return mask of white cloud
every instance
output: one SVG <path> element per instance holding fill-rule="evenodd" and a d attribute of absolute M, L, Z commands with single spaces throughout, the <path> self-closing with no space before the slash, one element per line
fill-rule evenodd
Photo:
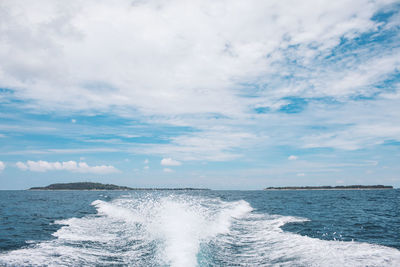
<path fill-rule="evenodd" d="M 146 164 L 150 163 L 149 162 L 148 158 L 147 160 L 146 158 L 143 163 Z"/>
<path fill-rule="evenodd" d="M 71 119 L 71 122 L 75 124 L 77 122 L 76 119 Z"/>
<path fill-rule="evenodd" d="M 169 168 L 164 168 L 163 171 L 167 173 L 171 173 L 175 171 Z"/>
<path fill-rule="evenodd" d="M 297 176 L 303 177 L 304 175 L 305 177 L 305 173 L 297 173 Z"/>
<path fill-rule="evenodd" d="M 298 157 L 294 155 L 290 155 L 288 158 L 288 160 L 297 160 L 298 158 Z"/>
<path fill-rule="evenodd" d="M 4 162 L 0 161 L 0 172 L 1 172 L 5 169 L 5 165 Z"/>
<path fill-rule="evenodd" d="M 51 149 L 31 150 L 25 150 L 15 151 L 3 153 L 0 152 L 0 154 L 16 155 L 35 154 L 68 154 L 87 153 L 91 153 L 112 152 L 120 152 L 120 150 L 115 148 L 104 148 L 99 147 L 95 148 L 91 148 L 73 149 Z"/>
<path fill-rule="evenodd" d="M 239 1 L 192 1 L 184 4 L 178 0 L 167 1 L 162 3 L 156 0 L 136 2 L 124 0 L 113 3 L 105 1 L 44 1 L 37 4 L 11 0 L 4 0 L 1 7 L 3 27 L 0 34 L 8 41 L 2 43 L 0 55 L 2 85 L 16 90 L 15 97 L 38 101 L 40 109 L 93 110 L 114 110 L 121 113 L 124 108 L 131 108 L 150 115 L 177 114 L 221 113 L 228 116 L 244 114 L 252 100 L 239 97 L 237 93 L 243 83 L 258 81 L 260 77 L 283 76 L 291 70 L 282 64 L 291 58 L 306 66 L 321 54 L 328 54 L 344 37 L 350 39 L 377 28 L 379 23 L 370 19 L 377 11 L 397 1 L 378 1 L 372 2 L 367 0 L 323 2 L 264 1 L 252 0 L 245 2 Z M 349 83 L 354 75 L 349 74 L 343 79 L 339 79 L 334 90 L 321 84 L 322 79 L 315 77 L 311 81 L 315 86 L 307 90 L 307 94 L 324 92 L 332 94 L 351 91 L 355 88 Z M 270 88 L 281 94 L 288 89 L 285 84 L 279 88 Z M 384 61 L 376 69 L 393 64 Z M 365 71 L 359 68 L 354 68 L 356 75 Z M 390 72 L 394 67 L 385 67 L 383 71 Z M 380 76 L 373 70 L 371 78 Z M 358 79 L 363 87 L 365 79 Z M 295 52 L 289 47 L 298 47 Z M 292 88 L 290 93 L 300 89 Z"/>
<path fill-rule="evenodd" d="M 25 163 L 21 162 L 17 162 L 16 164 L 16 168 L 17 167 L 22 170 L 24 170 L 24 171 L 28 169 L 28 167 Z"/>
<path fill-rule="evenodd" d="M 400 140 L 400 118 L 398 115 L 400 112 L 400 108 L 396 100 L 384 100 L 379 98 L 375 100 L 364 101 L 360 103 L 353 102 L 342 104 L 340 109 L 324 109 L 320 107 L 312 107 L 309 112 L 304 113 L 304 123 L 306 124 L 311 122 L 323 124 L 325 125 L 324 129 L 304 134 L 302 138 L 301 146 L 306 148 L 325 147 L 331 147 L 346 150 L 354 150 L 381 144 L 386 140 Z M 376 112 L 369 112 L 372 110 Z"/>
<path fill-rule="evenodd" d="M 140 135 L 126 134 L 119 134 L 119 136 L 126 138 L 133 138 L 142 137 Z"/>
<path fill-rule="evenodd" d="M 316 122 L 309 119 L 319 117 L 321 124 L 332 123 L 336 111 L 293 117 L 281 115 L 279 119 L 288 123 L 279 123 L 271 114 L 253 115 L 253 108 L 265 107 L 275 111 L 289 103 L 281 99 L 290 96 L 313 98 L 328 97 L 343 103 L 356 94 L 369 96 L 381 89 L 377 85 L 399 69 L 399 49 L 378 47 L 373 51 L 358 49 L 353 56 L 329 59 L 340 42 L 353 39 L 377 29 L 383 23 L 371 19 L 376 12 L 396 2 L 391 0 L 379 1 L 360 0 L 352 1 L 282 1 L 196 0 L 186 3 L 176 0 L 162 2 L 155 0 L 133 2 L 129 0 L 113 2 L 92 0 L 84 1 L 36 1 L 2 0 L 0 6 L 0 34 L 7 42 L 0 43 L 0 87 L 15 90 L 11 97 L 26 100 L 18 104 L 40 111 L 54 110 L 60 112 L 82 111 L 91 114 L 98 112 L 141 118 L 145 122 L 187 126 L 199 131 L 170 138 L 170 144 L 144 146 L 131 148 L 139 153 L 165 155 L 181 160 L 231 160 L 241 156 L 243 150 L 253 145 L 288 144 L 303 147 L 330 147 L 345 149 L 357 149 L 365 146 L 378 144 L 389 138 L 400 140 L 399 130 L 387 123 L 380 129 L 379 119 L 385 120 L 386 112 L 377 112 L 375 123 L 376 132 L 366 132 L 364 119 L 371 116 L 370 111 L 351 120 L 346 129 L 311 134 L 304 129 Z M 32 150 L 28 153 L 74 153 L 74 149 L 54 149 L 50 150 Z M 395 109 L 399 93 L 393 93 L 383 102 Z M 392 19 L 385 29 L 398 27 L 396 20 Z M 98 152 L 111 152 L 119 149 L 105 148 Z M 126 138 L 134 138 L 140 135 L 120 134 Z M 253 93 L 252 84 L 259 88 Z M 210 120 L 216 114 L 220 118 Z M 217 125 L 224 129 L 213 129 Z M 298 141 L 305 141 L 303 146 Z"/>
<path fill-rule="evenodd" d="M 174 158 L 181 160 L 196 160 L 219 161 L 225 161 L 235 159 L 243 155 L 235 148 L 246 148 L 263 141 L 269 137 L 265 136 L 260 136 L 250 133 L 248 133 L 241 129 L 234 127 L 229 127 L 213 126 L 214 122 L 210 121 L 208 127 L 197 122 L 197 127 L 205 129 L 201 131 L 178 136 L 170 138 L 170 143 L 167 144 L 145 145 L 135 151 L 138 152 L 148 154 L 169 155 Z"/>
<path fill-rule="evenodd" d="M 149 165 L 148 167 L 147 165 L 143 167 L 144 170 L 148 170 L 149 169 Z"/>
<path fill-rule="evenodd" d="M 182 163 L 176 160 L 174 160 L 171 158 L 163 158 L 161 161 L 161 165 L 166 166 L 180 166 Z"/>
<path fill-rule="evenodd" d="M 57 170 L 62 170 L 81 173 L 86 173 L 105 174 L 119 172 L 119 170 L 114 167 L 110 165 L 89 166 L 87 163 L 83 162 L 70 161 L 62 162 L 49 162 L 40 160 L 38 161 L 33 161 L 29 160 L 25 163 L 21 162 L 17 162 L 16 165 L 19 169 L 26 171 L 27 170 L 37 172 L 43 172 Z"/>

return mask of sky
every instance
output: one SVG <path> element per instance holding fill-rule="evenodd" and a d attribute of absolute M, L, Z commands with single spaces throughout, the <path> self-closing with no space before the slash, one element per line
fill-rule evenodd
<path fill-rule="evenodd" d="M 390 0 L 308 0 L 302 1 L 280 0 L 194 0 L 190 1 L 176 0 L 68 0 L 1 0 L 0 5 L 0 189 L 21 189 L 63 182 L 91 181 L 136 187 L 201 187 L 215 189 L 260 189 L 270 186 L 381 184 L 400 187 L 400 2 Z"/>

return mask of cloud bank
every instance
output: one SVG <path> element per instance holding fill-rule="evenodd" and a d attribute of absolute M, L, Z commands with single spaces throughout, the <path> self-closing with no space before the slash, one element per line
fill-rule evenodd
<path fill-rule="evenodd" d="M 352 150 L 379 145 L 389 140 L 400 141 L 399 95 L 400 89 L 398 74 L 400 67 L 399 27 L 400 23 L 399 8 L 396 0 L 281 1 L 197 0 L 186 2 L 179 0 L 161 1 L 157 0 L 141 1 L 124 0 L 113 2 L 102 0 L 79 1 L 43 0 L 39 1 L 3 0 L 0 5 L 0 29 L 0 87 L 6 89 L 1 95 L 0 100 L 10 106 L 18 104 L 17 108 L 40 113 L 54 112 L 58 114 L 103 114 L 139 120 L 147 124 L 186 127 L 191 130 L 168 137 L 165 143 L 143 144 L 128 148 L 135 153 L 168 156 L 181 160 L 229 161 L 240 157 L 250 148 L 277 146 L 288 146 L 302 149 L 325 148 Z M 77 127 L 82 120 L 72 119 L 70 123 Z"/>
<path fill-rule="evenodd" d="M 282 97 L 302 94 L 308 97 L 346 97 L 356 94 L 369 94 L 375 90 L 370 86 L 380 81 L 398 68 L 399 60 L 391 54 L 384 53 L 376 57 L 369 55 L 363 63 L 352 61 L 331 62 L 326 59 L 343 40 L 353 40 L 361 35 L 375 31 L 382 27 L 382 22 L 373 19 L 376 13 L 389 7 L 397 1 L 369 1 L 365 0 L 325 2 L 317 1 L 226 1 L 196 0 L 184 4 L 179 0 L 161 2 L 157 0 L 139 1 L 122 0 L 116 3 L 105 1 L 43 1 L 28 4 L 24 1 L 6 0 L 0 5 L 1 23 L 9 26 L 0 28 L 3 39 L 0 52 L 1 70 L 1 85 L 14 91 L 13 97 L 31 101 L 29 105 L 40 105 L 40 109 L 92 110 L 107 110 L 117 107 L 116 112 L 122 112 L 126 109 L 135 110 L 148 115 L 214 113 L 230 116 L 244 114 L 250 106 L 276 108 Z M 256 92 L 243 92 L 243 84 L 252 84 L 269 88 L 256 100 L 242 98 L 243 94 L 251 94 Z M 397 23 L 394 17 L 386 27 L 396 27 Z M 345 72 L 340 68 L 344 63 L 347 67 Z M 312 72 L 305 72 L 307 68 L 313 68 Z M 324 64 L 328 71 L 324 70 L 320 64 Z M 399 53 L 398 48 L 391 53 Z"/>
<path fill-rule="evenodd" d="M 16 165 L 19 169 L 26 171 L 27 170 L 37 172 L 44 172 L 58 170 L 62 170 L 66 171 L 82 173 L 104 174 L 115 173 L 119 170 L 110 165 L 89 166 L 87 163 L 83 162 L 70 161 L 62 162 L 49 162 L 40 160 L 38 161 L 33 161 L 29 160 L 25 163 L 21 162 L 17 162 Z"/>

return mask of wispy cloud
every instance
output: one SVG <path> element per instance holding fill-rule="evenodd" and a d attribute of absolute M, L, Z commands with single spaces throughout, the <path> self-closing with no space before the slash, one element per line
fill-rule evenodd
<path fill-rule="evenodd" d="M 398 63 L 397 57 L 389 55 L 383 58 L 379 55 L 365 59 L 371 64 L 347 60 L 340 63 L 323 60 L 324 56 L 329 56 L 342 40 L 351 40 L 365 33 L 376 31 L 383 23 L 372 20 L 374 13 L 396 1 L 374 2 L 360 0 L 356 2 L 340 1 L 334 4 L 311 1 L 307 3 L 263 2 L 254 0 L 244 4 L 239 1 L 221 1 L 221 9 L 215 9 L 211 3 L 207 4 L 202 1 L 193 1 L 183 8 L 180 1 L 170 1 L 159 6 L 155 1 L 147 1 L 131 7 L 130 1 L 121 1 L 117 4 L 94 1 L 73 1 L 60 11 L 57 3 L 47 0 L 45 9 L 12 1 L 3 1 L 3 7 L 8 10 L 2 18 L 3 23 L 14 26 L 1 32 L 8 40 L 0 56 L 2 64 L 3 85 L 16 91 L 13 97 L 31 101 L 25 103 L 41 109 L 64 110 L 111 110 L 125 115 L 125 109 L 139 110 L 142 114 L 157 115 L 168 114 L 172 115 L 212 113 L 236 116 L 243 114 L 254 101 L 239 97 L 242 84 L 262 82 L 269 85 L 268 96 L 278 95 L 282 97 L 299 93 L 310 96 L 330 95 L 340 97 L 370 85 L 394 71 Z M 109 24 L 108 15 L 93 22 L 88 18 L 105 10 L 116 19 L 117 31 Z M 272 75 L 280 78 L 283 86 L 275 87 Z M 317 71 L 305 73 L 306 68 L 314 65 Z M 327 64 L 334 71 L 326 72 L 321 67 Z M 310 78 L 307 84 L 299 80 L 304 75 Z M 333 69 L 346 63 L 346 71 Z M 63 21 L 63 30 L 57 30 L 59 21 Z M 93 68 L 95 62 L 109 62 Z M 45 65 L 39 56 L 46 59 Z M 31 49 L 25 49 L 28 42 Z M 235 23 L 222 23 L 228 20 Z M 289 65 L 288 61 L 298 63 Z M 146 25 L 145 29 L 137 25 Z M 154 80 L 154 73 L 158 74 Z"/>
<path fill-rule="evenodd" d="M 119 152 L 122 150 L 115 148 L 78 148 L 76 149 L 46 149 L 28 150 L 12 151 L 1 153 L 0 151 L 0 154 L 11 155 L 15 155 L 34 154 L 72 154 L 87 153 L 91 153 L 108 152 L 106 153 L 115 152 Z"/>

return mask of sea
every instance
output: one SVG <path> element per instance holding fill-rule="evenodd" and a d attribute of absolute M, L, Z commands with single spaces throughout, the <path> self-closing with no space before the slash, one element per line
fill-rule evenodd
<path fill-rule="evenodd" d="M 0 266 L 171 266 L 176 267 L 211 266 L 400 266 L 400 190 L 298 190 L 276 191 L 217 191 L 213 190 L 197 191 L 0 191 Z"/>

